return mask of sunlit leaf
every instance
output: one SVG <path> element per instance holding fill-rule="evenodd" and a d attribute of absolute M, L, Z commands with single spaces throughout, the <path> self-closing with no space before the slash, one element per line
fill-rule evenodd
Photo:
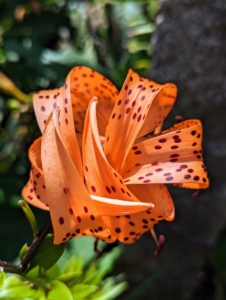
<path fill-rule="evenodd" d="M 128 288 L 128 286 L 127 282 L 123 282 L 108 288 L 106 290 L 104 289 L 92 295 L 89 299 L 96 300 L 109 300 L 114 299 L 118 296 Z"/>
<path fill-rule="evenodd" d="M 0 274 L 0 290 L 1 290 L 4 284 L 6 277 L 5 273 L 1 267 Z"/>
<path fill-rule="evenodd" d="M 74 300 L 85 299 L 91 295 L 98 290 L 98 286 L 93 285 L 79 284 L 80 285 L 76 285 L 71 288 L 71 292 Z M 90 299 L 89 297 L 88 299 Z"/>
<path fill-rule="evenodd" d="M 69 287 L 70 287 L 74 286 L 80 277 L 81 277 L 82 273 L 83 272 L 68 272 L 70 273 L 62 274 L 61 275 L 57 277 L 57 281 L 58 280 L 62 282 L 68 286 Z"/>
<path fill-rule="evenodd" d="M 72 294 L 68 288 L 65 284 L 57 280 L 53 280 L 55 281 L 50 282 L 51 289 L 49 293 L 48 294 L 48 299 L 55 300 L 63 299 L 68 300 L 73 300 Z"/>
<path fill-rule="evenodd" d="M 26 298 L 37 299 L 39 300 L 44 294 L 44 290 L 40 289 L 32 289 L 29 282 L 23 282 L 18 279 L 19 278 L 12 277 L 8 277 L 5 281 L 4 287 L 3 287 L 1 292 L 0 293 L 0 299 L 8 299 L 12 300 L 17 299 L 24 299 Z"/>

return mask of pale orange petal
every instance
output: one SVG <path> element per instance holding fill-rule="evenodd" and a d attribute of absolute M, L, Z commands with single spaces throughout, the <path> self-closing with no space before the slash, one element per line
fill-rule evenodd
<path fill-rule="evenodd" d="M 98 196 L 90 195 L 100 215 L 105 216 L 125 215 L 132 214 L 144 211 L 150 208 L 153 208 L 154 206 L 152 203 L 134 202 L 123 200 L 108 198 L 106 198 Z"/>
<path fill-rule="evenodd" d="M 34 108 L 37 120 L 41 131 L 43 132 L 45 128 L 47 120 L 54 109 L 59 108 L 61 112 L 59 119 L 60 129 L 65 146 L 70 155 L 70 156 L 79 172 L 80 176 L 83 177 L 81 159 L 76 159 L 80 154 L 79 146 L 77 141 L 74 124 L 72 107 L 70 91 L 70 76 L 66 81 L 64 86 L 60 89 L 45 91 L 41 91 L 33 95 L 33 100 Z"/>
<path fill-rule="evenodd" d="M 58 115 L 59 111 L 55 110 L 46 125 L 42 140 L 42 163 L 45 176 L 46 194 L 49 203 L 50 213 L 55 235 L 54 242 L 55 244 L 61 243 L 75 236 L 88 235 L 92 235 L 110 242 L 115 241 L 110 235 L 110 231 L 103 222 L 96 209 L 79 174 L 68 153 L 64 145 L 60 132 Z"/>
<path fill-rule="evenodd" d="M 34 93 L 33 98 L 33 102 L 34 110 L 39 127 L 42 133 L 43 133 L 45 127 L 48 119 L 50 115 L 55 108 L 60 106 L 59 102 L 60 92 L 60 88 L 58 89 L 48 90 L 44 90 Z"/>
<path fill-rule="evenodd" d="M 87 67 L 81 66 L 72 69 L 67 78 L 70 82 L 71 90 L 71 98 L 73 109 L 75 125 L 77 131 L 82 133 L 84 124 L 85 116 L 89 101 L 95 96 L 98 97 L 99 103 L 98 102 L 99 108 L 107 121 L 109 120 L 112 109 L 115 102 L 117 98 L 118 92 L 117 88 L 106 78 L 102 75 L 95 71 Z"/>
<path fill-rule="evenodd" d="M 185 187 L 197 189 L 202 188 L 208 188 L 209 182 L 205 168 L 203 163 L 201 143 L 202 141 L 202 128 L 200 120 L 189 120 L 176 125 L 170 129 L 163 132 L 162 134 L 146 140 L 133 146 L 126 160 L 123 168 L 122 175 L 126 184 L 139 184 L 162 183 L 179 183 L 181 187 Z"/>
<path fill-rule="evenodd" d="M 130 69 L 113 110 L 106 133 L 106 142 L 104 151 L 107 158 L 112 167 L 118 171 L 120 171 L 122 165 L 127 155 L 135 140 L 140 133 L 144 134 L 154 129 L 165 117 L 168 113 L 174 101 L 176 93 L 176 89 L 174 85 L 170 84 L 162 86 L 141 77 Z M 154 108 L 154 113 L 152 113 L 152 104 Z"/>
<path fill-rule="evenodd" d="M 43 173 L 40 157 L 41 149 L 41 138 L 36 139 L 29 149 L 29 158 L 31 162 L 32 165 L 30 173 L 30 177 L 28 182 L 26 186 L 23 188 L 22 193 L 23 198 L 30 204 L 31 204 L 41 209 L 48 210 L 49 210 L 48 205 L 48 201 L 46 198 L 46 190 Z"/>
<path fill-rule="evenodd" d="M 121 175 L 111 167 L 106 158 L 103 151 L 97 126 L 96 107 L 97 103 L 97 99 L 94 98 L 90 103 L 87 112 L 83 136 L 83 157 L 84 169 L 86 184 L 89 193 L 95 195 L 115 199 L 119 199 L 138 202 L 139 200 L 136 199 L 123 182 Z"/>

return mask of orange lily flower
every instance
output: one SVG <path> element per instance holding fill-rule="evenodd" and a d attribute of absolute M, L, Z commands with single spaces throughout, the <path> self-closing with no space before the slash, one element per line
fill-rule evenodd
<path fill-rule="evenodd" d="M 164 183 L 172 183 L 181 187 L 196 188 L 207 188 L 209 183 L 201 155 L 201 142 L 202 128 L 199 120 L 191 120 L 180 123 L 158 135 L 146 136 L 162 123 L 169 112 L 175 100 L 177 91 L 176 87 L 172 84 L 161 85 L 140 77 L 130 70 L 121 91 L 117 97 L 117 89 L 104 77 L 88 68 L 80 67 L 72 70 L 66 80 L 66 84 L 60 89 L 49 91 L 41 91 L 34 96 L 34 106 L 37 119 L 43 135 L 33 143 L 29 150 L 29 157 L 32 163 L 32 168 L 29 181 L 22 192 L 25 199 L 30 203 L 44 209 L 49 209 L 55 234 L 55 243 L 61 243 L 75 236 L 86 235 L 92 235 L 108 242 L 118 240 L 125 243 L 132 243 L 139 238 L 141 234 L 150 229 L 161 219 L 172 221 L 174 217 L 174 207 L 173 202 Z M 79 145 L 74 128 L 81 133 L 83 129 L 82 147 L 83 165 L 80 154 Z M 85 111 L 86 115 L 84 124 Z"/>

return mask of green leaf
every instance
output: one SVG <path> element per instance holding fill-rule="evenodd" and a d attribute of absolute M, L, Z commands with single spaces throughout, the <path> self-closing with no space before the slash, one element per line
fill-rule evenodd
<path fill-rule="evenodd" d="M 61 274 L 61 271 L 59 266 L 58 263 L 55 263 L 53 266 L 44 273 L 42 274 L 40 278 L 45 280 L 47 282 L 53 281 L 57 277 Z"/>
<path fill-rule="evenodd" d="M 28 245 L 27 244 L 26 242 L 22 247 L 19 254 L 20 260 L 21 262 L 22 260 L 27 253 L 29 249 Z"/>
<path fill-rule="evenodd" d="M 72 294 L 68 288 L 65 284 L 57 280 L 53 280 L 55 281 L 50 282 L 51 289 L 48 294 L 48 299 L 55 300 L 63 299 L 68 300 L 73 300 Z"/>
<path fill-rule="evenodd" d="M 27 202 L 23 201 L 25 200 L 20 200 L 19 202 L 18 200 L 18 205 L 21 207 L 29 222 L 33 231 L 35 237 L 36 237 L 39 231 L 38 228 L 37 222 L 35 217 L 30 207 Z"/>
<path fill-rule="evenodd" d="M 93 285 L 79 284 L 77 285 L 76 285 L 71 288 L 71 292 L 74 300 L 84 299 L 88 297 L 98 290 L 99 288 L 100 287 Z"/>
<path fill-rule="evenodd" d="M 84 265 L 83 258 L 81 257 L 72 256 L 68 262 L 63 270 L 63 273 L 76 272 L 81 272 L 82 274 Z"/>
<path fill-rule="evenodd" d="M 61 275 L 57 277 L 57 281 L 58 280 L 62 282 L 68 286 L 69 287 L 70 287 L 74 286 L 80 277 L 81 277 L 82 273 L 83 272 L 68 272 L 70 273 L 62 274 Z"/>
<path fill-rule="evenodd" d="M 4 284 L 6 277 L 5 272 L 4 274 L 3 268 L 1 268 L 0 273 L 0 291 L 4 285 Z"/>
<path fill-rule="evenodd" d="M 88 299 L 92 300 L 108 300 L 115 299 L 117 297 L 128 288 L 128 283 L 126 282 L 122 282 L 116 285 L 106 289 L 107 290 L 102 290 L 97 292 Z"/>
<path fill-rule="evenodd" d="M 26 274 L 28 278 L 36 277 L 43 273 L 53 266 L 56 263 L 63 253 L 66 245 L 66 243 L 58 244 L 60 245 L 55 245 L 53 244 L 54 236 L 53 234 L 48 234 L 45 238 L 41 245 L 38 249 L 33 258 L 31 261 L 30 266 Z"/>
<path fill-rule="evenodd" d="M 8 277 L 5 281 L 4 287 L 0 293 L 0 299 L 8 299 L 12 300 L 17 299 L 26 299 L 24 298 L 41 299 L 44 295 L 44 290 L 40 289 L 32 289 L 29 282 L 23 282 L 19 280 L 19 279 L 12 276 L 13 277 Z"/>

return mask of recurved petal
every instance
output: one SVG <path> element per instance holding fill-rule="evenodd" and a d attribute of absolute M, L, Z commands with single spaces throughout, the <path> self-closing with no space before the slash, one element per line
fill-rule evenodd
<path fill-rule="evenodd" d="M 93 203 L 82 180 L 65 147 L 61 135 L 59 127 L 59 110 L 55 110 L 48 120 L 42 139 L 42 164 L 45 177 L 46 194 L 49 204 L 50 213 L 55 235 L 54 243 L 56 244 L 61 243 L 75 236 L 92 235 L 110 242 L 115 240 L 110 236 L 110 232 L 102 220 Z"/>
<path fill-rule="evenodd" d="M 122 179 L 121 175 L 111 167 L 106 158 L 103 151 L 97 125 L 96 108 L 97 103 L 97 99 L 93 98 L 90 102 L 87 112 L 84 129 L 83 138 L 83 157 L 84 169 L 86 184 L 88 190 L 90 194 L 107 198 L 118 199 L 139 202 L 134 196 L 128 189 Z"/>
<path fill-rule="evenodd" d="M 61 112 L 59 117 L 60 131 L 62 133 L 63 141 L 75 165 L 78 170 L 81 177 L 82 177 L 82 168 L 81 159 L 77 159 L 80 155 L 80 153 L 75 131 L 73 115 L 71 99 L 70 86 L 70 77 L 68 77 L 66 81 L 64 86 L 58 89 L 46 91 L 41 91 L 33 95 L 33 103 L 36 116 L 40 129 L 43 133 L 48 119 L 54 109 L 58 108 Z"/>
<path fill-rule="evenodd" d="M 90 195 L 96 207 L 100 214 L 100 215 L 105 216 L 126 215 L 133 213 L 132 214 L 145 211 L 146 210 L 155 206 L 151 203 L 138 202 L 134 202 L 123 200 L 107 198 L 102 197 L 98 196 Z"/>
<path fill-rule="evenodd" d="M 154 184 L 145 186 L 145 190 L 141 185 L 131 185 L 130 188 L 131 192 L 143 203 L 153 202 L 154 208 L 141 212 L 125 215 L 124 216 L 106 217 L 103 218 L 106 224 L 110 227 L 112 227 L 112 232 L 118 240 L 124 243 L 132 243 L 136 241 L 143 233 L 149 230 L 156 224 L 160 221 L 164 219 L 170 221 L 174 220 L 174 207 L 173 202 L 166 187 L 161 184 Z"/>
<path fill-rule="evenodd" d="M 175 183 L 182 187 L 198 189 L 207 188 L 209 184 L 209 182 L 205 167 L 203 163 L 201 141 L 202 143 L 202 128 L 200 120 L 190 120 L 178 124 L 168 130 L 164 131 L 162 134 L 146 140 L 133 146 L 129 154 L 123 167 L 122 175 L 126 184 L 139 184 L 162 183 Z"/>
<path fill-rule="evenodd" d="M 32 165 L 30 173 L 30 177 L 28 182 L 22 191 L 22 195 L 27 202 L 41 209 L 48 210 L 48 201 L 46 197 L 46 190 L 43 173 L 41 162 L 41 138 L 36 139 L 29 149 L 29 158 L 31 162 Z"/>
<path fill-rule="evenodd" d="M 83 129 L 86 112 L 90 99 L 95 96 L 98 97 L 99 103 L 98 101 L 99 108 L 106 119 L 108 121 L 115 102 L 117 98 L 118 92 L 117 88 L 106 78 L 102 75 L 95 71 L 87 67 L 81 66 L 72 69 L 67 78 L 70 82 L 71 90 L 71 98 L 73 109 L 75 125 L 77 131 L 82 133 Z"/>
<path fill-rule="evenodd" d="M 123 163 L 127 156 L 129 151 L 135 140 L 139 136 L 155 129 L 163 120 L 171 108 L 175 99 L 176 89 L 174 85 L 170 84 L 162 86 L 147 79 L 142 78 L 137 74 L 131 70 L 130 70 L 119 95 L 110 118 L 106 134 L 106 142 L 104 150 L 106 157 L 113 168 L 120 172 Z"/>
<path fill-rule="evenodd" d="M 61 96 L 60 90 L 61 88 L 58 89 L 48 90 L 37 91 L 39 92 L 34 93 L 33 98 L 33 104 L 36 117 L 39 127 L 42 133 L 43 133 L 45 127 L 48 119 L 53 110 L 57 107 L 60 107 L 59 101 L 59 97 Z"/>

